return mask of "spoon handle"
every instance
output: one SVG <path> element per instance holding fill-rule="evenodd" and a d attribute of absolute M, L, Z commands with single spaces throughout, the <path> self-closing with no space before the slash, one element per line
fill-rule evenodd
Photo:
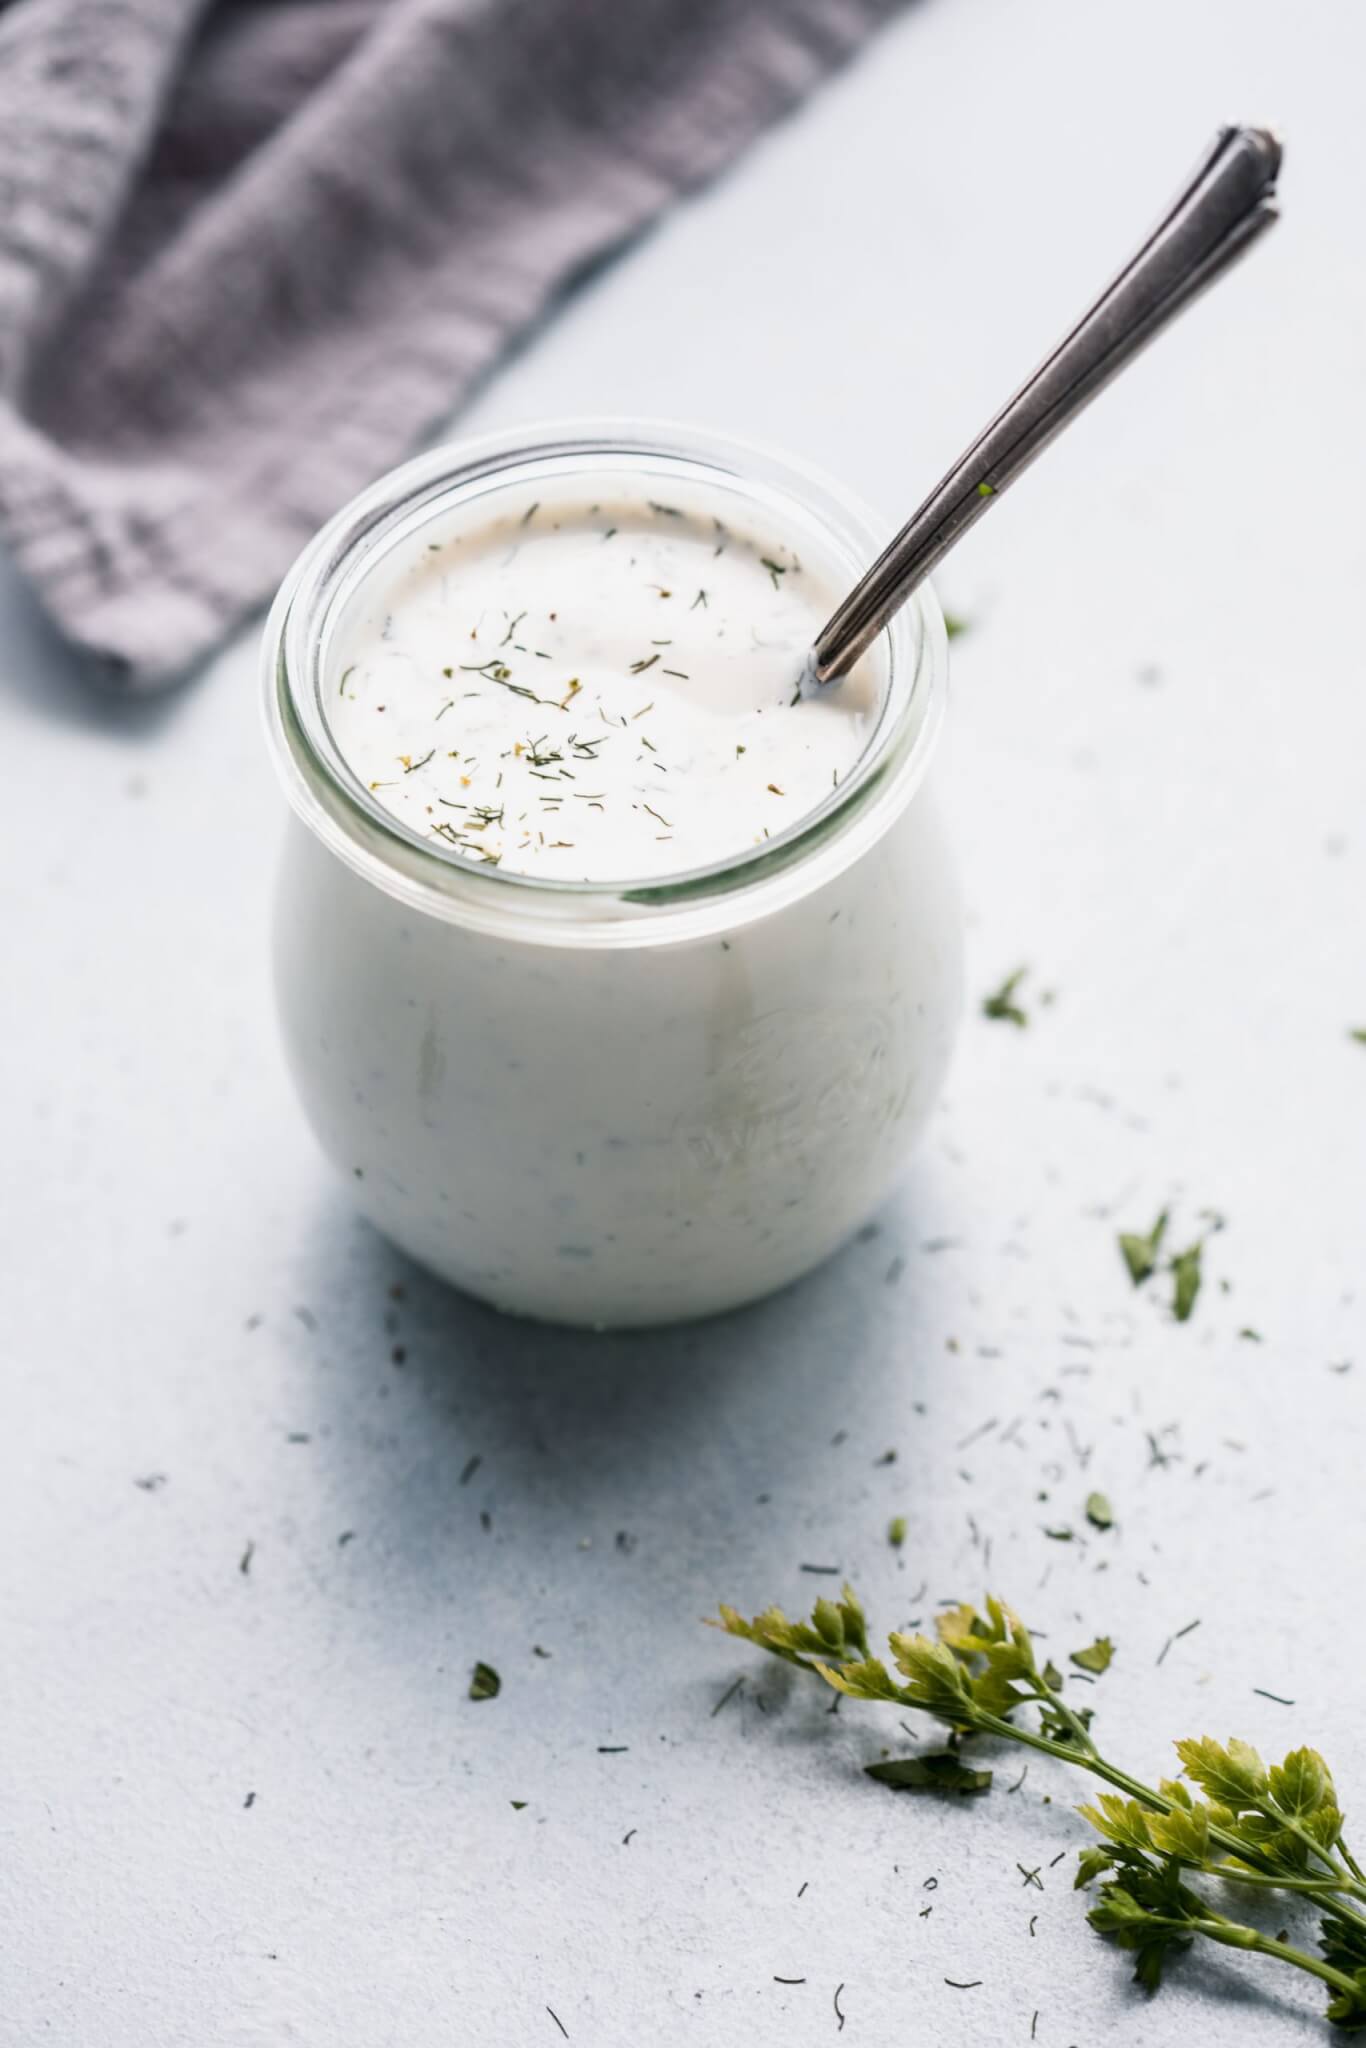
<path fill-rule="evenodd" d="M 942 480 L 829 620 L 816 641 L 812 662 L 816 682 L 826 684 L 845 673 L 878 635 L 890 617 L 956 541 L 1042 450 L 1159 330 L 1223 272 L 1277 216 L 1273 196 L 1282 153 L 1277 139 L 1263 128 L 1223 128 L 1196 173 L 1131 260 Z"/>

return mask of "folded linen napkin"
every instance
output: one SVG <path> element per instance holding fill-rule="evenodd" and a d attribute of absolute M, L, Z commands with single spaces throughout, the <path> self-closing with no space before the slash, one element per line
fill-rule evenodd
<path fill-rule="evenodd" d="M 0 537 L 65 635 L 132 689 L 173 681 L 266 597 L 309 531 L 441 417 L 505 344 L 588 262 L 639 228 L 674 194 L 711 175 L 897 9 L 897 0 L 69 0 L 12 0 L 0 13 Z"/>

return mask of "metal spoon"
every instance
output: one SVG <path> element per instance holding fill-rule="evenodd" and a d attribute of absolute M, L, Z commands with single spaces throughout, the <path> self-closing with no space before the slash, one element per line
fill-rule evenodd
<path fill-rule="evenodd" d="M 942 480 L 827 622 L 808 657 L 802 687 L 828 685 L 844 675 L 938 561 L 1048 444 L 1160 329 L 1231 265 L 1277 217 L 1273 196 L 1283 151 L 1274 135 L 1263 128 L 1223 128 L 1196 173 L 1131 260 Z"/>

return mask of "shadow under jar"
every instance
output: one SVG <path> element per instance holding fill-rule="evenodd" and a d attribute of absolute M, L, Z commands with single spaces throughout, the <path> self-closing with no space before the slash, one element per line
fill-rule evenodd
<path fill-rule="evenodd" d="M 588 767 L 658 725 L 658 682 L 708 640 L 724 679 L 748 677 L 739 631 L 704 594 L 653 580 L 659 624 L 635 662 L 617 660 L 608 626 L 588 651 L 623 672 L 599 691 L 568 671 L 575 611 L 597 603 L 598 559 L 582 551 L 553 610 L 536 570 L 528 612 L 460 607 L 468 578 L 555 559 L 519 551 L 552 536 L 629 548 L 612 563 L 677 562 L 702 532 L 761 565 L 777 619 L 804 580 L 813 627 L 879 548 L 876 525 L 842 490 L 787 459 L 713 435 L 653 422 L 603 421 L 535 428 L 438 449 L 396 471 L 347 506 L 305 550 L 280 591 L 265 636 L 265 691 L 271 746 L 294 812 L 280 875 L 275 938 L 277 993 L 289 1064 L 310 1123 L 365 1216 L 420 1263 L 499 1308 L 556 1322 L 626 1328 L 702 1316 L 753 1300 L 809 1271 L 852 1234 L 887 1195 L 923 1127 L 945 1075 L 960 1009 L 961 925 L 956 880 L 928 775 L 943 715 L 948 660 L 943 619 L 927 586 L 894 619 L 851 680 L 868 712 L 848 760 L 820 758 L 823 730 L 849 753 L 850 724 L 802 725 L 793 787 L 819 767 L 819 792 L 770 829 L 734 805 L 785 797 L 756 744 L 793 731 L 772 697 L 730 727 L 727 701 L 708 704 L 693 784 L 647 803 L 630 778 L 670 769 L 646 758 L 611 785 L 631 832 L 693 793 L 694 837 L 651 829 L 648 858 L 631 874 L 575 875 L 580 830 L 608 831 L 606 773 Z M 773 667 L 782 636 L 747 620 L 753 662 Z M 424 733 L 415 706 L 431 721 L 432 754 L 403 747 L 404 732 Z M 716 736 L 734 777 L 697 765 Z M 713 820 L 730 818 L 710 859 L 696 857 Z M 623 505 L 647 521 L 638 531 L 609 524 Z M 502 714 L 509 745 L 488 743 L 486 721 Z M 370 774 L 392 731 L 391 772 Z M 448 613 L 450 646 L 431 633 Z"/>

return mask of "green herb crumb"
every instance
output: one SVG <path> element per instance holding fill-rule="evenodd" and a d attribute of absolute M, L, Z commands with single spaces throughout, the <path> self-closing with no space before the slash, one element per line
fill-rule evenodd
<path fill-rule="evenodd" d="M 472 1701 L 481 1701 L 498 1697 L 501 1690 L 501 1677 L 494 1667 L 482 1661 L 477 1661 L 473 1667 L 468 1696 Z"/>
<path fill-rule="evenodd" d="M 1020 967 L 1007 976 L 999 988 L 984 998 L 982 1005 L 982 1016 L 993 1021 L 1007 1021 L 1019 1028 L 1025 1028 L 1029 1021 L 1027 1013 L 1015 1000 L 1016 992 L 1029 971 L 1026 967 Z"/>
<path fill-rule="evenodd" d="M 1168 1213 L 1164 1208 L 1148 1234 L 1130 1233 L 1119 1233 L 1118 1244 L 1134 1287 L 1142 1285 L 1156 1269 L 1160 1247 L 1168 1224 Z"/>
<path fill-rule="evenodd" d="M 1202 1282 L 1202 1268 L 1203 1240 L 1198 1240 L 1183 1252 L 1175 1256 L 1171 1263 L 1171 1271 L 1174 1279 L 1173 1312 L 1176 1320 L 1183 1322 L 1189 1319 L 1199 1294 Z"/>

